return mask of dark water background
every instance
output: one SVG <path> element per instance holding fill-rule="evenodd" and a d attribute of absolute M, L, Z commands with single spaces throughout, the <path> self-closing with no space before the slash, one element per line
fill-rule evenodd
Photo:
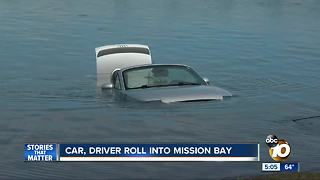
<path fill-rule="evenodd" d="M 219 178 L 260 174 L 260 163 L 233 162 L 136 162 L 126 163 L 116 162 L 40 163 L 23 163 L 23 144 L 27 142 L 105 143 L 114 142 L 136 143 L 145 142 L 261 142 L 261 161 L 270 161 L 264 141 L 267 135 L 273 133 L 289 142 L 292 149 L 291 160 L 301 162 L 301 170 L 319 170 L 320 154 L 320 144 L 319 118 L 309 118 L 295 122 L 292 119 L 320 116 L 320 0 L 274 0 L 266 1 L 244 0 L 211 1 L 207 0 L 118 0 L 38 1 L 0 0 L 0 179 L 15 178 L 192 178 Z M 138 43 L 150 45 L 154 62 L 161 63 L 180 63 L 192 66 L 216 85 L 231 91 L 236 96 L 225 101 L 147 105 L 121 102 L 96 89 L 96 69 L 94 47 L 116 43 Z"/>

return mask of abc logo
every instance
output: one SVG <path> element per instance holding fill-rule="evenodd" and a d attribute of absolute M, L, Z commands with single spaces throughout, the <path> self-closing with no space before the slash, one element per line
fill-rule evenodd
<path fill-rule="evenodd" d="M 270 157 L 276 161 L 283 161 L 287 159 L 290 156 L 291 150 L 289 143 L 285 140 L 281 139 L 280 141 L 275 135 L 269 135 L 268 137 L 267 135 L 266 142 L 267 146 L 269 146 L 269 153 Z"/>

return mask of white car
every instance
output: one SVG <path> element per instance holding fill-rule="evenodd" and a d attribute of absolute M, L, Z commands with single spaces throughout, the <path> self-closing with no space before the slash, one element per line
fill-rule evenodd
<path fill-rule="evenodd" d="M 125 96 L 136 100 L 145 102 L 160 101 L 165 103 L 178 102 L 200 101 L 215 100 L 221 100 L 225 97 L 231 97 L 231 93 L 221 88 L 209 85 L 209 80 L 203 78 L 189 66 L 178 64 L 152 64 L 151 54 L 148 46 L 135 44 L 128 44 L 126 45 L 113 45 L 96 48 L 97 74 L 97 86 L 103 88 L 111 88 Z"/>

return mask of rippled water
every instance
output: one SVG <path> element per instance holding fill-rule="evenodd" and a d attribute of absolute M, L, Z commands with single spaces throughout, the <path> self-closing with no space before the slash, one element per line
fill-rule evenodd
<path fill-rule="evenodd" d="M 27 142 L 105 143 L 118 142 L 261 142 L 261 161 L 270 161 L 264 142 L 265 137 L 272 133 L 289 141 L 292 148 L 291 160 L 302 162 L 302 170 L 319 170 L 319 151 L 320 135 L 319 131 L 320 99 L 320 26 L 319 22 L 320 10 L 320 2 L 316 0 L 274 0 L 268 1 L 240 0 L 217 1 L 197 0 L 172 0 L 150 1 L 146 0 L 74 1 L 34 1 L 0 0 L 0 7 L 0 109 L 0 145 L 1 149 L 0 178 L 160 178 L 219 178 L 260 174 L 260 163 L 203 162 L 183 163 L 176 162 L 88 163 L 23 163 L 23 144 Z M 192 66 L 216 85 L 229 90 L 236 96 L 225 101 L 146 105 L 141 103 L 119 102 L 107 93 L 96 89 L 96 69 L 94 48 L 103 45 L 117 43 L 138 43 L 150 45 L 154 62 L 161 63 L 180 63 Z"/>

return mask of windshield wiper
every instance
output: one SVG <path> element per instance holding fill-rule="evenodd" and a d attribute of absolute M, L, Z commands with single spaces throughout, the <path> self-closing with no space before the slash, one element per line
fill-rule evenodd
<path fill-rule="evenodd" d="M 144 84 L 146 85 L 142 85 L 137 87 L 129 88 L 130 89 L 141 89 L 150 88 L 164 86 L 162 85 L 150 85 Z"/>
<path fill-rule="evenodd" d="M 151 86 L 146 84 L 138 87 L 134 87 L 137 88 L 144 88 L 142 89 L 146 88 L 150 88 L 155 86 Z"/>
<path fill-rule="evenodd" d="M 186 82 L 180 82 L 173 84 L 169 84 L 169 86 L 178 86 L 191 85 L 202 85 L 200 83 Z"/>

